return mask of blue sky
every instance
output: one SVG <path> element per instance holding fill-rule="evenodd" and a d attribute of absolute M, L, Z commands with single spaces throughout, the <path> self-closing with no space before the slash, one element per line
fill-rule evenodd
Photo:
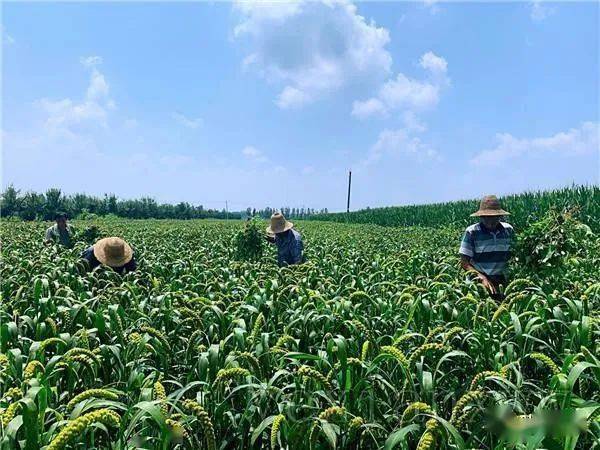
<path fill-rule="evenodd" d="M 230 208 L 298 206 L 344 210 L 348 168 L 353 170 L 352 208 L 433 202 L 581 183 L 599 183 L 598 3 L 451 3 L 429 2 L 305 2 L 270 4 L 244 3 L 4 3 L 2 14 L 2 184 L 40 191 L 56 185 L 66 192 L 114 193 L 122 199 L 150 195 L 160 201 L 186 201 L 220 209 L 228 199 Z"/>

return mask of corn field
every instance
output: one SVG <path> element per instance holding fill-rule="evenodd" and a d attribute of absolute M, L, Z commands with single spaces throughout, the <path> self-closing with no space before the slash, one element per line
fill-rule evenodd
<path fill-rule="evenodd" d="M 593 237 L 580 241 L 581 253 L 570 257 L 560 271 L 541 276 L 516 263 L 504 302 L 498 305 L 460 271 L 457 255 L 461 227 L 386 228 L 375 225 L 308 222 L 296 224 L 304 238 L 308 263 L 279 270 L 272 250 L 253 263 L 236 260 L 230 241 L 243 224 L 219 221 L 121 220 L 98 222 L 108 235 L 121 236 L 134 246 L 139 270 L 122 276 L 102 267 L 88 274 L 78 258 L 84 242 L 71 249 L 42 245 L 44 223 L 3 222 L 2 231 L 0 334 L 0 445 L 2 449 L 402 449 L 600 449 L 600 320 L 600 239 Z"/>
<path fill-rule="evenodd" d="M 370 223 L 385 226 L 429 226 L 436 227 L 442 225 L 467 226 L 470 222 L 469 214 L 478 209 L 479 199 L 447 202 L 446 203 L 365 209 L 344 213 L 333 213 L 317 215 L 313 219 L 339 222 L 362 223 Z M 584 221 L 595 231 L 600 231 L 600 186 L 596 185 L 568 187 L 554 190 L 529 192 L 501 197 L 503 207 L 511 213 L 510 220 L 513 226 L 524 227 L 529 223 L 538 220 L 551 208 L 561 209 L 577 205 Z"/>

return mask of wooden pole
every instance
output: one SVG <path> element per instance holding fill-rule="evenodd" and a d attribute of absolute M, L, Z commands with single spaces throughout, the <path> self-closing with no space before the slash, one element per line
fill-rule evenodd
<path fill-rule="evenodd" d="M 347 203 L 347 213 L 351 212 L 350 211 L 350 201 L 351 187 L 351 183 L 352 173 L 350 169 L 349 173 L 348 184 Z"/>

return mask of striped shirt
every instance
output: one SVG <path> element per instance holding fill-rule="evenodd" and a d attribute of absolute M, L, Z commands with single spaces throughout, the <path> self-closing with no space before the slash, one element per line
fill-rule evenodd
<path fill-rule="evenodd" d="M 509 224 L 501 221 L 495 231 L 488 230 L 480 223 L 468 226 L 462 238 L 459 253 L 470 258 L 472 266 L 478 271 L 487 275 L 495 276 L 505 274 L 507 269 L 507 263 L 511 256 L 511 246 L 514 236 L 514 232 L 513 227 Z"/>

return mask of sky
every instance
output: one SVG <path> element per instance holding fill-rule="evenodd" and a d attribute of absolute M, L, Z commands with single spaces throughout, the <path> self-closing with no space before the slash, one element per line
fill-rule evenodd
<path fill-rule="evenodd" d="M 122 199 L 151 196 L 161 202 L 188 202 L 214 208 L 244 209 L 250 207 L 307 207 L 340 211 L 346 208 L 348 170 L 352 169 L 352 208 L 428 203 L 576 184 L 599 184 L 599 2 L 558 3 L 534 2 L 477 3 L 413 2 L 331 2 L 232 3 L 220 2 L 190 3 L 2 3 L 2 187 L 12 184 L 23 191 L 60 187 L 65 193 L 115 194 Z"/>

